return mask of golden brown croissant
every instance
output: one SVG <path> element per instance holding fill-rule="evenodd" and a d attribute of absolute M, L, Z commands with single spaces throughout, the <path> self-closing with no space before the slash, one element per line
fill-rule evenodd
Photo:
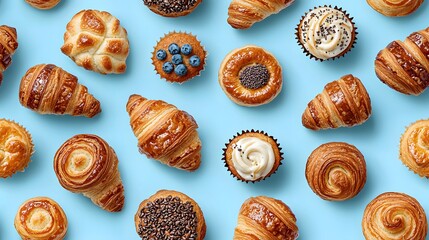
<path fill-rule="evenodd" d="M 391 42 L 387 47 L 379 52 L 375 61 L 375 70 L 376 74 L 381 81 L 397 91 L 405 94 L 420 95 L 429 85 L 429 28 L 413 33 L 403 42 L 399 41 L 399 40 Z"/>
<path fill-rule="evenodd" d="M 118 212 L 123 208 L 124 202 L 124 189 L 118 168 L 118 160 L 115 151 L 109 146 L 107 142 L 95 135 L 81 134 L 73 137 L 66 141 L 58 150 L 54 159 L 54 169 L 60 183 L 65 189 L 76 193 L 80 193 L 89 198 L 97 205 L 110 212 Z"/>
<path fill-rule="evenodd" d="M 368 240 L 378 239 L 383 240 L 423 240 L 426 238 L 428 227 L 426 215 L 424 210 L 417 200 L 412 197 L 402 193 L 388 192 L 380 195 L 368 204 L 364 212 L 362 223 L 362 228 L 364 236 Z"/>
<path fill-rule="evenodd" d="M 29 69 L 21 81 L 19 95 L 20 103 L 25 107 L 42 114 L 67 114 L 75 116 L 85 116 L 91 118 L 101 112 L 100 102 L 89 93 L 86 87 L 78 83 L 78 79 L 73 75 L 67 72 L 61 68 L 51 64 L 40 64 Z"/>
<path fill-rule="evenodd" d="M 17 34 L 16 29 L 5 25 L 1 25 L 0 28 L 0 85 L 1 83 L 3 78 L 3 74 L 2 73 L 9 67 L 12 62 L 12 56 L 15 52 L 18 47 Z"/>
<path fill-rule="evenodd" d="M 312 190 L 323 199 L 327 200 L 338 201 L 346 200 L 352 198 L 358 194 L 364 186 L 366 182 L 366 163 L 364 157 L 361 153 L 355 146 L 341 142 L 332 142 L 322 145 L 312 152 L 308 159 L 305 172 L 307 181 Z"/>
<path fill-rule="evenodd" d="M 352 75 L 346 75 L 337 80 L 327 84 L 324 88 L 324 91 L 316 96 L 313 100 L 309 102 L 307 107 L 302 116 L 302 124 L 307 128 L 315 130 L 344 127 L 350 127 L 361 124 L 367 120 L 370 116 L 372 111 L 370 98 L 364 86 L 360 80 Z"/>
<path fill-rule="evenodd" d="M 113 73 L 117 74 L 126 72 L 126 62 L 129 52 L 129 43 L 126 30 L 121 26 L 119 20 L 108 12 L 93 10 L 82 10 L 73 17 L 67 25 L 67 30 L 64 36 L 64 44 L 61 48 L 61 51 L 72 59 L 78 66 L 82 66 L 86 69 L 104 74 L 109 74 Z"/>
<path fill-rule="evenodd" d="M 27 200 L 20 206 L 15 218 L 14 224 L 17 231 L 21 238 L 27 240 L 62 240 L 66 235 L 68 227 L 68 223 L 66 215 L 60 205 L 52 199 L 45 197 L 38 197 Z"/>
<path fill-rule="evenodd" d="M 410 14 L 417 10 L 424 1 L 425 0 L 367 0 L 367 2 L 373 9 L 386 16 L 390 16 L 394 17 L 401 16 L 405 16 Z"/>
<path fill-rule="evenodd" d="M 184 111 L 179 110 L 175 106 L 160 100 L 150 100 L 138 95 L 131 95 L 127 104 L 127 111 L 130 116 L 130 123 L 133 131 L 138 140 L 138 144 L 140 152 L 151 158 L 158 160 L 163 163 L 176 168 L 189 171 L 194 171 L 200 166 L 201 160 L 201 142 L 199 138 L 197 130 L 198 126 L 193 117 Z"/>
<path fill-rule="evenodd" d="M 290 5 L 295 1 L 293 0 L 232 0 L 228 10 L 228 22 L 233 28 L 242 29 L 246 29 L 251 27 L 255 23 L 263 20 L 272 14 L 276 14 Z"/>
<path fill-rule="evenodd" d="M 50 9 L 56 6 L 61 0 L 25 0 L 27 3 L 34 7 L 39 9 L 44 10 Z"/>
<path fill-rule="evenodd" d="M 271 198 L 263 196 L 249 198 L 243 204 L 239 212 L 237 227 L 236 227 L 233 239 L 236 240 L 258 239 L 269 240 L 275 240 L 279 239 L 286 240 L 294 240 L 298 238 L 299 234 L 295 216 L 289 207 L 281 201 Z"/>
<path fill-rule="evenodd" d="M 429 178 L 429 120 L 420 120 L 410 125 L 402 136 L 400 142 L 400 159 L 407 167 L 420 176 Z"/>

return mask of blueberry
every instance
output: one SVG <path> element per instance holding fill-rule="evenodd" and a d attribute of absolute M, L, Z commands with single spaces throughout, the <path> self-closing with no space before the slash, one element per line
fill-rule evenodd
<path fill-rule="evenodd" d="M 173 71 L 174 67 L 174 65 L 170 62 L 165 62 L 162 67 L 163 71 L 166 73 L 171 73 Z"/>
<path fill-rule="evenodd" d="M 176 65 L 183 63 L 183 60 L 181 55 L 180 54 L 176 54 L 172 56 L 172 62 L 175 66 Z"/>
<path fill-rule="evenodd" d="M 196 55 L 192 56 L 189 60 L 189 62 L 192 67 L 196 67 L 200 66 L 201 62 L 200 58 Z"/>
<path fill-rule="evenodd" d="M 179 76 L 183 76 L 187 74 L 187 69 L 185 65 L 184 64 L 181 64 L 177 65 L 175 69 L 175 73 Z"/>
<path fill-rule="evenodd" d="M 187 44 L 183 45 L 181 48 L 181 52 L 185 55 L 190 55 L 192 51 L 193 50 L 191 45 Z"/>
<path fill-rule="evenodd" d="M 156 57 L 158 60 L 162 60 L 161 61 L 166 59 L 167 55 L 166 51 L 164 50 L 158 50 L 156 53 Z"/>
<path fill-rule="evenodd" d="M 179 54 L 180 52 L 180 47 L 175 43 L 173 43 L 169 45 L 168 49 L 170 53 L 170 54 L 174 55 L 175 54 Z"/>

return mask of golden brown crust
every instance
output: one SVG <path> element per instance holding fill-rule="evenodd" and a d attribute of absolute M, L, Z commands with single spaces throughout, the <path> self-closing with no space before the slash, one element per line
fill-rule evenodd
<path fill-rule="evenodd" d="M 259 22 L 263 20 L 272 14 L 276 14 L 287 7 L 295 1 L 293 0 L 232 0 L 232 1 L 228 9 L 228 22 L 233 28 L 240 29 L 246 29 L 251 27 L 254 23 Z"/>
<path fill-rule="evenodd" d="M 41 114 L 66 114 L 74 116 L 85 116 L 91 118 L 101 112 L 100 102 L 91 95 L 86 87 L 78 83 L 78 79 L 73 75 L 64 70 L 63 69 L 52 64 L 39 64 L 29 69 L 24 76 L 21 81 L 19 93 L 19 99 L 21 104 L 26 107 Z"/>
<path fill-rule="evenodd" d="M 184 111 L 178 109 L 172 105 L 160 100 L 149 100 L 139 95 L 131 95 L 129 99 L 126 107 L 130 117 L 130 124 L 133 131 L 138 140 L 139 151 L 149 158 L 155 159 L 163 163 L 176 168 L 189 171 L 194 171 L 200 166 L 201 160 L 201 142 L 199 138 L 197 130 L 198 126 L 193 117 Z"/>
<path fill-rule="evenodd" d="M 227 96 L 236 103 L 243 106 L 257 106 L 269 103 L 279 94 L 282 88 L 282 69 L 276 58 L 273 55 L 262 48 L 249 45 L 242 48 L 236 49 L 228 54 L 223 61 L 219 70 L 219 83 Z M 265 86 L 255 89 L 249 89 L 242 85 L 239 77 L 241 72 L 245 67 L 254 65 L 259 64 L 265 66 L 269 73 L 269 78 L 268 82 Z"/>
<path fill-rule="evenodd" d="M 200 75 L 200 72 L 204 70 L 206 58 L 206 52 L 198 39 L 193 35 L 188 33 L 178 32 L 172 32 L 165 35 L 157 44 L 154 48 L 154 50 L 152 58 L 152 62 L 154 66 L 156 71 L 160 76 L 162 78 L 170 82 L 174 82 L 181 83 L 185 82 L 195 77 Z M 181 54 L 183 59 L 183 63 L 187 68 L 187 74 L 183 76 L 180 76 L 174 73 L 176 72 L 168 73 L 164 72 L 162 67 L 165 62 L 171 62 L 172 56 L 173 55 L 168 52 L 168 48 L 171 43 L 175 43 L 181 47 L 185 44 L 190 44 L 193 49 L 191 54 L 187 55 Z M 200 65 L 197 67 L 192 67 L 189 63 L 189 59 L 196 54 L 200 59 Z M 163 50 L 167 52 L 167 57 L 165 60 L 161 61 L 156 58 L 156 54 L 158 50 Z"/>
<path fill-rule="evenodd" d="M 101 138 L 95 135 L 81 134 L 68 139 L 58 150 L 54 158 L 54 169 L 60 183 L 67 190 L 77 193 L 81 193 L 91 199 L 97 205 L 110 212 L 118 212 L 123 208 L 124 202 L 124 189 L 118 168 L 118 160 L 115 151 Z"/>
<path fill-rule="evenodd" d="M 149 198 L 145 200 L 140 204 L 137 212 L 134 217 L 135 223 L 136 231 L 139 232 L 139 225 L 144 226 L 145 224 L 139 216 L 142 210 L 149 202 L 153 202 L 159 199 L 168 198 L 169 196 L 173 197 L 178 197 L 184 203 L 188 202 L 192 205 L 196 215 L 197 221 L 197 226 L 196 230 L 197 234 L 197 238 L 194 240 L 201 240 L 205 238 L 206 232 L 206 225 L 203 213 L 201 209 L 197 203 L 191 198 L 183 193 L 171 190 L 160 190 Z"/>
<path fill-rule="evenodd" d="M 253 239 L 276 240 L 274 239 L 293 240 L 297 239 L 299 234 L 295 216 L 289 207 L 281 201 L 271 198 L 263 196 L 249 198 L 249 199 L 244 202 L 239 212 L 237 227 L 236 226 L 233 240 Z"/>
<path fill-rule="evenodd" d="M 375 61 L 375 71 L 378 78 L 384 83 L 395 90 L 404 94 L 420 95 L 429 85 L 429 28 L 416 32 L 415 32 L 408 36 L 404 42 L 399 41 L 399 40 L 391 42 L 387 47 L 379 52 Z"/>
<path fill-rule="evenodd" d="M 107 12 L 95 10 L 82 10 L 74 16 L 68 24 L 64 36 L 64 44 L 61 48 L 61 51 L 72 59 L 78 65 L 83 67 L 88 70 L 94 71 L 103 74 L 117 74 L 124 73 L 126 69 L 126 62 L 129 52 L 129 43 L 126 30 L 121 25 L 118 19 Z"/>
<path fill-rule="evenodd" d="M 12 62 L 12 56 L 15 52 L 18 47 L 17 33 L 15 28 L 4 25 L 1 25 L 0 28 L 0 85 L 1 83 L 3 78 L 2 73 L 9 67 Z"/>
<path fill-rule="evenodd" d="M 386 16 L 396 17 L 401 16 L 405 16 L 410 14 L 417 10 L 424 1 L 425 0 L 367 0 L 367 2 L 373 9 Z"/>
<path fill-rule="evenodd" d="M 24 0 L 33 7 L 37 8 L 38 9 L 44 10 L 51 9 L 57 5 L 62 0 Z"/>
<path fill-rule="evenodd" d="M 11 176 L 19 171 L 23 171 L 25 167 L 29 164 L 31 156 L 34 150 L 34 145 L 33 145 L 31 136 L 25 128 L 14 122 L 4 119 L 0 119 L 0 178 L 6 178 Z"/>
<path fill-rule="evenodd" d="M 199 4 L 202 3 L 202 0 L 196 0 L 196 3 L 189 8 L 189 9 L 182 11 L 172 11 L 168 12 L 164 11 L 161 10 L 158 5 L 154 4 L 153 4 L 147 7 L 151 10 L 151 11 L 159 15 L 166 17 L 178 17 L 185 16 L 189 14 L 194 11 Z M 175 0 L 177 1 L 179 0 Z"/>
<path fill-rule="evenodd" d="M 14 223 L 16 229 L 21 238 L 27 240 L 62 240 L 66 235 L 68 227 L 68 223 L 66 215 L 60 205 L 50 198 L 44 197 L 38 197 L 27 200 L 20 206 L 16 215 Z"/>
<path fill-rule="evenodd" d="M 428 228 L 426 215 L 424 210 L 417 200 L 412 197 L 402 193 L 388 192 L 380 195 L 368 204 L 364 212 L 362 223 L 362 230 L 364 235 L 367 240 L 371 240 L 375 239 L 380 240 L 424 240 L 426 237 Z"/>
<path fill-rule="evenodd" d="M 344 127 L 350 127 L 364 123 L 370 116 L 372 111 L 370 98 L 364 86 L 360 80 L 352 75 L 346 75 L 337 80 L 329 83 L 324 87 L 324 91 L 316 96 L 316 98 L 309 102 L 307 107 L 302 116 L 302 123 L 304 127 L 315 130 Z"/>
<path fill-rule="evenodd" d="M 311 189 L 320 197 L 326 200 L 341 201 L 353 198 L 362 190 L 366 182 L 366 163 L 364 157 L 361 153 L 355 146 L 341 142 L 331 142 L 320 146 L 312 152 L 308 159 L 305 172 L 307 181 Z"/>

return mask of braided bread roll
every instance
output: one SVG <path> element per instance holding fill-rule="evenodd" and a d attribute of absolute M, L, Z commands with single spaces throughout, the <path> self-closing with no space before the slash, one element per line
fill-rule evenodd
<path fill-rule="evenodd" d="M 52 199 L 45 197 L 37 197 L 28 200 L 22 204 L 19 208 L 14 221 L 14 225 L 21 238 L 25 240 L 62 240 L 66 235 L 68 227 L 68 223 L 66 215 L 60 205 Z"/>
<path fill-rule="evenodd" d="M 0 28 L 0 85 L 1 83 L 3 78 L 3 74 L 2 73 L 9 67 L 12 62 L 12 56 L 15 52 L 18 47 L 17 34 L 16 29 L 5 25 L 1 25 Z"/>
<path fill-rule="evenodd" d="M 408 36 L 404 42 L 399 41 L 399 40 L 391 42 L 387 47 L 379 52 L 375 61 L 375 71 L 378 78 L 384 83 L 393 89 L 404 94 L 411 95 L 420 95 L 429 85 L 429 28 L 427 28 L 418 32 L 415 32 Z"/>
<path fill-rule="evenodd" d="M 350 127 L 364 123 L 370 116 L 372 111 L 370 98 L 362 82 L 357 78 L 350 74 L 342 77 L 338 80 L 328 83 L 324 88 L 323 92 L 317 95 L 313 100 L 309 102 L 307 107 L 302 116 L 302 124 L 307 128 L 315 130 L 344 127 Z"/>
<path fill-rule="evenodd" d="M 293 0 L 232 0 L 232 1 L 228 9 L 228 22 L 233 28 L 240 29 L 246 29 L 251 27 L 254 23 L 259 22 L 263 20 L 272 14 L 276 14 L 290 5 L 295 1 Z"/>
<path fill-rule="evenodd" d="M 21 105 L 41 114 L 66 114 L 76 116 L 85 116 L 91 118 L 101 112 L 100 102 L 89 93 L 86 87 L 78 83 L 77 77 L 52 64 L 40 64 L 29 69 L 21 81 L 19 95 Z"/>
<path fill-rule="evenodd" d="M 426 239 L 428 227 L 426 215 L 424 210 L 417 200 L 412 197 L 402 193 L 388 192 L 380 195 L 368 204 L 364 212 L 362 223 L 362 228 L 364 236 L 368 240 L 378 239 L 383 240 L 422 240 Z"/>
<path fill-rule="evenodd" d="M 38 9 L 45 10 L 51 9 L 55 7 L 61 0 L 24 0 L 33 7 Z"/>
<path fill-rule="evenodd" d="M 298 238 L 299 234 L 295 216 L 289 207 L 281 201 L 268 197 L 260 196 L 250 198 L 243 203 L 239 212 L 237 227 L 235 229 L 233 240 L 254 239 L 275 240 L 279 239 L 286 240 L 294 240 Z"/>
<path fill-rule="evenodd" d="M 64 37 L 64 44 L 61 48 L 61 51 L 68 56 L 79 66 L 83 67 L 88 70 L 94 71 L 103 74 L 118 74 L 126 72 L 126 62 L 129 52 L 129 43 L 126 30 L 121 25 L 118 19 L 107 12 L 95 10 L 82 10 L 73 17 L 67 25 Z"/>
<path fill-rule="evenodd" d="M 153 158 L 163 163 L 176 168 L 189 171 L 194 171 L 200 166 L 201 160 L 201 142 L 199 138 L 197 130 L 198 126 L 193 117 L 186 112 L 178 109 L 173 105 L 160 100 L 150 100 L 138 95 L 131 95 L 129 99 L 126 107 L 130 117 L 130 124 L 133 131 L 138 140 L 139 151 L 149 158 Z"/>
<path fill-rule="evenodd" d="M 429 120 L 420 120 L 410 125 L 402 136 L 400 142 L 400 158 L 404 165 L 420 176 L 429 178 Z"/>
<path fill-rule="evenodd" d="M 417 10 L 421 5 L 424 1 L 425 0 L 367 0 L 367 2 L 373 9 L 386 16 L 396 17 L 401 16 L 405 16 L 410 14 Z"/>
<path fill-rule="evenodd" d="M 305 172 L 307 181 L 311 189 L 320 197 L 325 200 L 340 201 L 350 199 L 357 195 L 363 188 L 366 182 L 366 163 L 364 157 L 361 153 L 355 146 L 341 142 L 330 142 L 332 143 L 323 144 L 312 152 L 308 159 Z"/>
<path fill-rule="evenodd" d="M 66 189 L 75 193 L 81 193 L 92 200 L 94 204 L 110 212 L 118 212 L 123 208 L 124 202 L 124 189 L 118 168 L 118 160 L 115 151 L 101 138 L 95 135 L 81 134 L 73 137 L 66 141 L 57 151 L 54 160 L 54 170 L 61 185 Z"/>

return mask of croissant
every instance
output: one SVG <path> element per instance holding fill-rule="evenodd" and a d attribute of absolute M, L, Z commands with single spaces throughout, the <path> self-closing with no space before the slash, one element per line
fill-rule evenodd
<path fill-rule="evenodd" d="M 53 8 L 62 0 L 26 0 L 27 3 L 34 7 L 38 9 L 45 10 Z"/>
<path fill-rule="evenodd" d="M 286 240 L 294 240 L 298 238 L 299 234 L 295 216 L 289 207 L 281 201 L 268 197 L 261 196 L 250 198 L 243 203 L 239 212 L 237 227 L 235 229 L 233 240 L 257 239 L 270 240 L 275 240 L 279 239 Z"/>
<path fill-rule="evenodd" d="M 384 83 L 395 90 L 404 94 L 411 95 L 420 95 L 429 85 L 429 28 L 427 28 L 418 32 L 415 32 L 408 36 L 404 42 L 399 41 L 399 40 L 391 42 L 387 47 L 379 52 L 375 61 L 375 71 L 378 78 Z"/>
<path fill-rule="evenodd" d="M 198 126 L 193 117 L 186 112 L 178 109 L 175 106 L 160 100 L 150 100 L 138 95 L 131 95 L 129 99 L 126 107 L 130 117 L 130 124 L 133 131 L 138 140 L 138 144 L 140 152 L 151 158 L 158 160 L 163 163 L 176 168 L 189 171 L 194 171 L 200 166 L 201 160 L 201 142 L 199 138 L 197 130 Z"/>
<path fill-rule="evenodd" d="M 14 221 L 14 225 L 21 238 L 25 240 L 62 240 L 66 235 L 68 227 L 68 223 L 66 215 L 60 205 L 52 199 L 45 197 L 38 197 L 27 200 L 20 206 Z"/>
<path fill-rule="evenodd" d="M 429 120 L 420 120 L 408 126 L 405 132 L 402 136 L 400 142 L 400 158 L 404 165 L 420 176 L 429 178 L 429 126 Z"/>
<path fill-rule="evenodd" d="M 365 209 L 362 224 L 362 228 L 365 239 L 370 240 L 374 239 L 391 240 L 422 240 L 426 239 L 428 227 L 426 215 L 424 210 L 417 200 L 412 197 L 402 193 L 388 192 L 380 195 L 369 203 Z"/>
<path fill-rule="evenodd" d="M 228 22 L 233 28 L 240 29 L 246 29 L 251 27 L 254 23 L 259 22 L 263 20 L 272 14 L 276 14 L 290 5 L 295 1 L 293 0 L 232 0 L 228 10 Z"/>
<path fill-rule="evenodd" d="M 101 112 L 100 102 L 89 93 L 86 87 L 78 83 L 78 79 L 73 75 L 67 72 L 61 68 L 51 64 L 40 64 L 29 69 L 21 81 L 19 95 L 20 103 L 25 107 L 42 114 L 67 114 L 75 116 L 85 116 L 91 118 Z"/>
<path fill-rule="evenodd" d="M 367 120 L 370 116 L 372 111 L 370 98 L 364 86 L 359 79 L 351 75 L 346 75 L 335 81 L 329 83 L 324 87 L 324 91 L 316 96 L 313 100 L 309 102 L 307 107 L 302 116 L 302 124 L 307 128 L 315 130 L 344 127 L 350 127 L 361 124 Z"/>
<path fill-rule="evenodd" d="M 113 73 L 117 74 L 126 72 L 126 62 L 129 52 L 129 43 L 126 30 L 121 26 L 119 20 L 108 12 L 93 10 L 82 10 L 73 17 L 67 25 L 64 37 L 64 44 L 61 48 L 61 51 L 72 59 L 77 65 L 102 74 L 109 74 Z"/>
<path fill-rule="evenodd" d="M 118 168 L 118 160 L 115 151 L 101 138 L 95 135 L 81 134 L 73 137 L 66 141 L 57 151 L 54 158 L 54 170 L 61 185 L 68 190 L 77 193 L 81 193 L 92 200 L 94 204 L 110 212 L 118 212 L 123 208 L 124 202 L 124 189 Z"/>
<path fill-rule="evenodd" d="M 417 10 L 421 5 L 424 1 L 425 0 L 367 0 L 367 2 L 373 9 L 386 16 L 396 17 L 399 16 L 405 16 L 410 14 Z"/>
<path fill-rule="evenodd" d="M 5 25 L 1 25 L 0 28 L 0 85 L 1 83 L 3 78 L 3 74 L 2 73 L 9 67 L 12 62 L 12 56 L 15 52 L 18 47 L 17 36 L 17 34 L 16 29 Z"/>

